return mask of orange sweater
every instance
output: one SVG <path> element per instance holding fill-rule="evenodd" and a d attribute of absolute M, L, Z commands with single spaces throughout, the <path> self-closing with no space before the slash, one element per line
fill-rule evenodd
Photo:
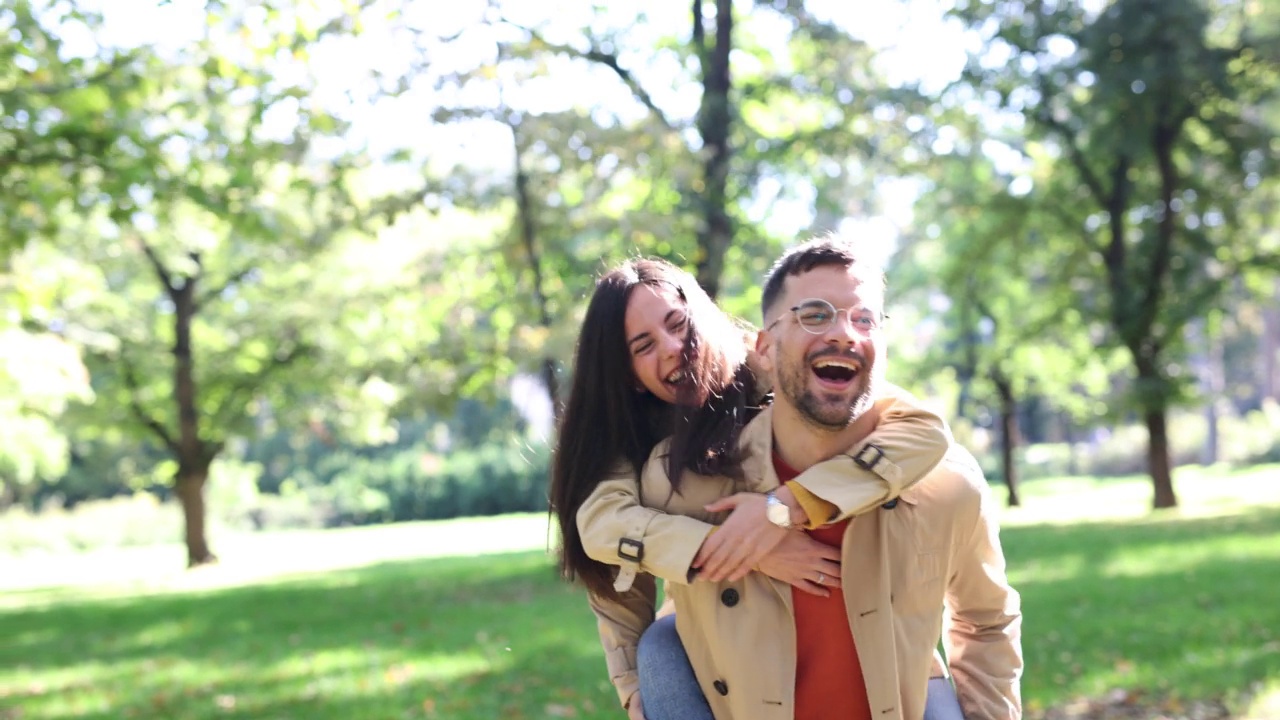
<path fill-rule="evenodd" d="M 795 702 L 795 720 L 871 720 L 871 714 L 860 662 L 850 628 L 842 590 L 828 588 L 831 596 L 823 598 L 792 588 L 797 652 Z M 849 519 L 837 523 L 806 531 L 812 538 L 839 549 Z M 784 483 L 799 475 L 774 453 L 773 460 L 779 480 Z"/>

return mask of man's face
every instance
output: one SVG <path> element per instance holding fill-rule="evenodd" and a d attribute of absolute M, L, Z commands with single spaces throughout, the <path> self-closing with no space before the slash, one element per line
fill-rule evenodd
<path fill-rule="evenodd" d="M 841 431 L 871 407 L 877 382 L 877 359 L 882 353 L 882 331 L 878 328 L 883 315 L 883 294 L 879 285 L 864 285 L 849 268 L 831 264 L 786 279 L 783 293 L 764 319 L 765 330 L 760 334 L 757 349 L 772 373 L 777 402 L 789 403 L 808 422 L 825 430 Z M 825 301 L 836 309 L 833 318 L 819 304 L 807 304 L 811 300 Z M 802 323 L 791 309 L 799 305 L 811 308 L 801 312 L 807 322 Z"/>

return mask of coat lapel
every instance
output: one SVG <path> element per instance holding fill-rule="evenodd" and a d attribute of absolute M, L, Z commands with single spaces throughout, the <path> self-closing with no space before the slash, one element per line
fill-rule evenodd
<path fill-rule="evenodd" d="M 871 709 L 877 718 L 890 718 L 901 715 L 898 693 L 890 691 L 898 689 L 897 662 L 890 583 L 890 566 L 887 537 L 888 524 L 883 514 L 892 510 L 877 509 L 851 519 L 842 544 L 842 574 L 846 606 L 855 643 L 859 654 Z"/>

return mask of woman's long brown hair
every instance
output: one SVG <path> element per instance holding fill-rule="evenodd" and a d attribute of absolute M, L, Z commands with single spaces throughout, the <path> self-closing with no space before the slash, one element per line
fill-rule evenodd
<path fill-rule="evenodd" d="M 624 464 L 639 480 L 639 472 L 657 443 L 680 424 L 690 438 L 667 456 L 684 467 L 708 469 L 707 457 L 732 458 L 732 453 L 724 452 L 726 438 L 736 445 L 736 430 L 743 423 L 743 415 L 724 408 L 739 405 L 738 394 L 751 395 L 753 385 L 743 386 L 741 375 L 747 345 L 745 329 L 720 310 L 688 273 L 662 260 L 634 259 L 604 274 L 597 283 L 580 330 L 568 396 L 558 430 L 550 486 L 550 512 L 560 529 L 559 569 L 563 578 L 580 582 L 594 595 L 609 598 L 617 597 L 611 584 L 617 567 L 588 558 L 583 548 L 576 518 L 580 506 L 610 472 Z M 675 413 L 672 406 L 637 388 L 624 333 L 626 306 L 634 289 L 642 284 L 672 290 L 686 303 L 690 328 L 685 347 L 688 385 L 679 392 L 680 401 L 692 404 L 686 412 Z"/>

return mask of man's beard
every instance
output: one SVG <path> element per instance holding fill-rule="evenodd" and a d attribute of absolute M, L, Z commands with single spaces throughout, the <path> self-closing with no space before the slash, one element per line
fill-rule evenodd
<path fill-rule="evenodd" d="M 819 350 L 805 358 L 799 363 L 784 362 L 779 375 L 779 392 L 789 400 L 805 421 L 818 428 L 833 432 L 845 429 L 869 409 L 874 401 L 873 365 L 868 363 L 861 353 L 839 353 L 839 355 L 856 360 L 861 367 L 855 380 L 855 392 L 851 400 L 845 400 L 842 394 L 827 394 L 823 397 L 809 388 L 809 379 L 812 375 L 811 364 L 818 357 L 838 354 Z"/>

